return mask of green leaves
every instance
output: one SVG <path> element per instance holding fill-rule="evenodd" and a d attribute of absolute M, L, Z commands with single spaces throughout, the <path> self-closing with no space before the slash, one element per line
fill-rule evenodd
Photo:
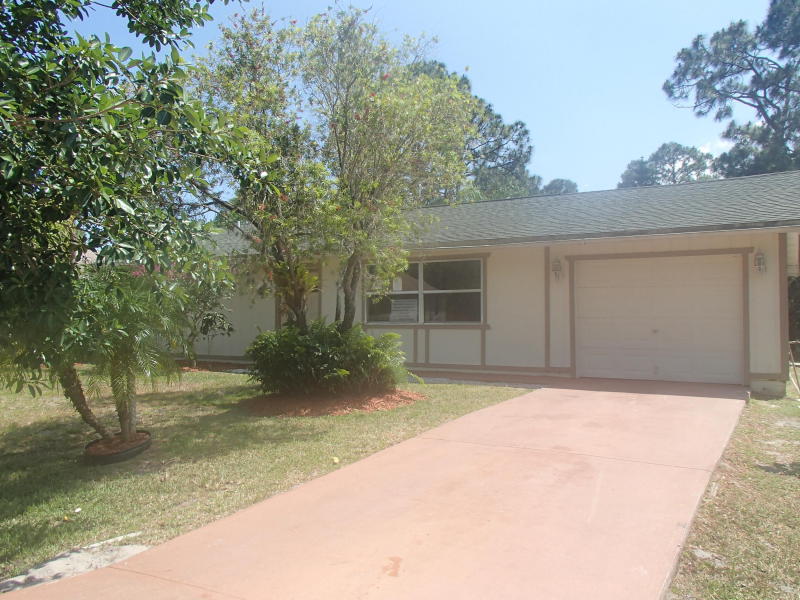
<path fill-rule="evenodd" d="M 156 113 L 156 122 L 160 125 L 168 125 L 172 120 L 172 114 L 168 111 L 162 109 Z"/>
<path fill-rule="evenodd" d="M 792 27 L 798 20 L 797 4 L 791 0 L 773 0 L 765 22 L 752 31 L 744 21 L 737 21 L 707 38 L 701 34 L 677 54 L 675 68 L 671 76 L 663 85 L 663 90 L 669 98 L 677 102 L 688 101 L 697 116 L 713 115 L 716 120 L 730 122 L 722 137 L 733 142 L 735 147 L 720 156 L 716 163 L 717 170 L 727 177 L 786 170 L 800 167 L 800 48 L 797 31 Z M 741 124 L 732 120 L 734 105 L 753 112 L 754 121 Z"/>
<path fill-rule="evenodd" d="M 135 214 L 134 209 L 129 204 L 119 197 L 114 197 L 114 204 L 119 208 L 125 212 L 132 215 Z M 104 195 L 109 197 L 113 194 L 113 190 L 108 188 L 104 188 Z"/>
<path fill-rule="evenodd" d="M 92 2 L 34 0 L 22 3 L 5 1 L 0 16 L 0 71 L 4 75 L 0 98 L 0 230 L 4 250 L 0 256 L 0 348 L 4 361 L 17 365 L 16 378 L 25 381 L 44 364 L 76 359 L 93 321 L 87 297 L 78 274 L 93 260 L 105 265 L 128 261 L 140 264 L 150 273 L 164 264 L 167 256 L 191 251 L 202 235 L 185 212 L 185 199 L 202 185 L 199 166 L 207 161 L 246 153 L 236 135 L 185 92 L 186 70 L 178 49 L 186 44 L 185 30 L 208 20 L 207 4 L 173 0 L 157 4 L 128 0 L 115 3 L 116 14 L 125 19 L 131 31 L 152 47 L 171 46 L 168 56 L 133 59 L 131 49 L 114 45 L 110 40 L 68 34 L 67 20 L 85 16 Z"/>

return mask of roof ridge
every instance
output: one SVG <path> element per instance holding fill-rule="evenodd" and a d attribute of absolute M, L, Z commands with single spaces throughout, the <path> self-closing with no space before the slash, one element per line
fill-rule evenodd
<path fill-rule="evenodd" d="M 683 186 L 715 184 L 725 182 L 731 182 L 740 181 L 746 179 L 752 179 L 770 177 L 792 173 L 800 173 L 800 169 L 790 170 L 734 177 L 677 183 L 673 184 L 640 186 L 621 188 L 609 188 L 598 190 L 593 190 L 563 194 L 545 194 L 522 196 L 517 196 L 504 198 L 480 200 L 469 202 L 459 202 L 452 204 L 440 204 L 420 207 L 416 210 L 423 209 L 434 209 L 449 206 L 459 206 L 475 204 L 483 204 L 516 200 L 533 199 L 562 198 L 587 194 L 594 194 L 614 191 L 615 192 L 625 192 L 629 190 L 656 189 L 670 189 Z"/>

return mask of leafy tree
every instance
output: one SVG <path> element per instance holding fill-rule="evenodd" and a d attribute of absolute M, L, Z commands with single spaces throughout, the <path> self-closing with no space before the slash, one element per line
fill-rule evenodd
<path fill-rule="evenodd" d="M 674 142 L 670 142 L 661 145 L 650 157 L 649 161 L 653 166 L 657 183 L 662 185 L 683 183 L 711 178 L 711 166 L 713 158 L 711 154 L 705 153 L 694 147 L 685 146 Z"/>
<path fill-rule="evenodd" d="M 2 374 L 7 382 L 36 384 L 41 376 L 40 366 L 47 364 L 84 420 L 105 437 L 109 435 L 92 414 L 73 364 L 79 344 L 68 342 L 89 326 L 76 320 L 86 310 L 81 304 L 83 289 L 78 277 L 82 257 L 95 256 L 100 263 L 133 262 L 152 270 L 159 264 L 167 265 L 164 249 L 190 251 L 198 242 L 196 229 L 181 208 L 182 198 L 202 183 L 200 166 L 207 157 L 225 155 L 237 150 L 228 127 L 185 93 L 186 66 L 177 51 L 185 42 L 188 28 L 208 21 L 208 4 L 169 0 L 157 5 L 136 0 L 119 0 L 111 8 L 143 42 L 155 49 L 171 48 L 171 52 L 159 59 L 151 55 L 133 59 L 131 50 L 100 39 L 69 35 L 66 24 L 106 5 L 84 0 L 4 0 L 0 6 L 0 72 L 3 80 L 0 101 L 0 233 L 4 243 L 0 261 L 0 353 L 7 367 Z"/>
<path fill-rule="evenodd" d="M 430 204 L 460 200 L 485 200 L 546 194 L 572 193 L 577 191 L 577 184 L 567 179 L 555 179 L 543 190 L 541 177 L 528 173 L 528 167 L 533 151 L 529 130 L 522 120 L 507 124 L 486 100 L 474 95 L 475 106 L 472 116 L 473 133 L 467 140 L 466 184 L 456 189 L 444 189 L 440 197 L 429 199 Z M 465 76 L 449 72 L 445 64 L 437 61 L 425 61 L 412 65 L 413 72 L 441 78 L 456 78 L 463 92 L 472 93 L 471 81 Z"/>
<path fill-rule="evenodd" d="M 669 142 L 662 145 L 646 159 L 632 160 L 622 174 L 618 188 L 657 185 L 665 185 L 689 182 L 713 178 L 712 166 L 713 158 L 711 154 L 704 153 L 694 147 L 685 146 L 674 142 Z"/>
<path fill-rule="evenodd" d="M 621 181 L 617 184 L 617 188 L 637 187 L 657 185 L 655 170 L 649 160 L 642 158 L 634 160 L 628 163 L 626 169 L 621 176 Z"/>
<path fill-rule="evenodd" d="M 300 96 L 293 84 L 299 74 L 291 28 L 277 28 L 262 7 L 234 17 L 230 24 L 221 27 L 221 40 L 210 48 L 208 57 L 200 59 L 195 79 L 197 90 L 232 122 L 248 129 L 247 145 L 262 157 L 254 169 L 270 173 L 269 185 L 251 185 L 235 164 L 222 166 L 220 182 L 237 190 L 232 200 L 224 201 L 217 195 L 206 205 L 221 216 L 218 223 L 239 231 L 249 241 L 249 251 L 236 257 L 237 271 L 262 294 L 274 291 L 291 321 L 303 331 L 307 328 L 307 303 L 309 295 L 318 288 L 318 278 L 311 272 L 330 236 L 331 182 L 328 172 L 320 161 L 319 148 L 312 138 L 310 126 L 300 121 Z"/>
<path fill-rule="evenodd" d="M 406 215 L 407 209 L 419 206 L 445 189 L 457 188 L 464 179 L 466 141 L 472 134 L 471 118 L 475 109 L 475 102 L 454 77 L 433 77 L 413 69 L 420 46 L 409 41 L 402 48 L 394 48 L 382 37 L 375 25 L 366 20 L 364 10 L 335 10 L 315 17 L 299 33 L 302 78 L 307 90 L 307 107 L 313 117 L 324 158 L 336 180 L 336 198 L 341 227 L 339 250 L 343 263 L 339 280 L 343 299 L 341 325 L 344 330 L 352 327 L 356 310 L 357 292 L 366 262 L 376 266 L 376 273 L 390 275 L 404 267 L 405 257 L 402 249 L 411 227 Z"/>
<path fill-rule="evenodd" d="M 196 367 L 197 358 L 196 343 L 200 337 L 211 337 L 221 334 L 229 335 L 233 331 L 233 327 L 227 316 L 224 301 L 233 295 L 234 281 L 227 262 L 215 256 L 206 255 L 194 260 L 190 265 L 184 268 L 184 273 L 180 278 L 180 286 L 172 291 L 179 302 L 179 312 L 175 317 L 181 324 L 181 338 L 185 346 L 185 353 Z"/>
<path fill-rule="evenodd" d="M 708 39 L 702 35 L 697 36 L 689 47 L 682 49 L 677 56 L 677 65 L 671 77 L 664 84 L 663 89 L 669 98 L 676 101 L 690 100 L 696 116 L 712 115 L 719 121 L 729 121 L 723 137 L 734 142 L 733 148 L 719 157 L 717 168 L 725 177 L 787 170 L 800 167 L 800 47 L 798 29 L 800 10 L 796 0 L 771 0 L 766 20 L 753 30 L 743 21 L 738 21 L 715 33 Z M 756 120 L 741 124 L 733 120 L 733 106 L 743 106 L 754 112 Z"/>
<path fill-rule="evenodd" d="M 547 183 L 540 192 L 544 195 L 556 195 L 577 193 L 579 191 L 576 183 L 568 179 L 564 179 L 556 178 Z"/>

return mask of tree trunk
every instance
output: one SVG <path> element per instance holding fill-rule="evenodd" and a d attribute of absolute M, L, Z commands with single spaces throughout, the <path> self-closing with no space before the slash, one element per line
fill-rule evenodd
<path fill-rule="evenodd" d="M 132 440 L 136 430 L 136 424 L 137 420 L 136 413 L 135 382 L 135 375 L 129 367 L 119 363 L 112 368 L 125 372 L 117 375 L 112 375 L 111 380 L 112 393 L 114 397 L 120 428 L 121 436 L 123 440 L 127 442 Z"/>
<path fill-rule="evenodd" d="M 352 328 L 354 323 L 357 305 L 357 290 L 361 275 L 361 258 L 358 253 L 354 253 L 348 259 L 342 279 L 342 287 L 344 303 L 343 316 L 340 327 L 344 332 Z"/>
<path fill-rule="evenodd" d="M 132 370 L 128 370 L 126 377 L 126 410 L 125 419 L 120 419 L 121 432 L 124 441 L 131 441 L 135 436 L 137 429 L 137 413 L 136 396 L 135 375 Z"/>
<path fill-rule="evenodd" d="M 63 388 L 65 397 L 70 401 L 85 423 L 91 427 L 104 439 L 110 439 L 112 436 L 106 427 L 101 423 L 88 405 L 77 371 L 73 364 L 60 366 L 55 370 L 60 384 Z"/>
<path fill-rule="evenodd" d="M 341 319 L 341 277 L 336 282 L 336 297 L 335 310 L 334 321 L 338 323 Z"/>

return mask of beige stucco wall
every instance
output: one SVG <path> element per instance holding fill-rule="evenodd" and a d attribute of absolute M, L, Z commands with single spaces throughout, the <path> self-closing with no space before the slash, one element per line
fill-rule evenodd
<path fill-rule="evenodd" d="M 261 298 L 256 298 L 242 285 L 239 292 L 226 303 L 229 310 L 227 315 L 233 326 L 233 333 L 229 336 L 222 335 L 200 341 L 197 345 L 198 354 L 202 356 L 240 358 L 244 355 L 246 349 L 260 332 L 273 329 L 275 325 L 275 305 L 273 297 Z"/>
<path fill-rule="evenodd" d="M 750 372 L 758 374 L 776 374 L 782 371 L 782 360 L 778 239 L 778 233 L 738 233 L 734 234 L 717 234 L 669 236 L 635 239 L 594 241 L 581 243 L 559 244 L 551 246 L 551 259 L 560 258 L 564 268 L 564 274 L 559 282 L 553 282 L 551 286 L 551 356 L 553 366 L 568 366 L 570 362 L 569 277 L 569 262 L 564 257 L 572 255 L 582 255 L 648 252 L 664 252 L 751 247 L 765 254 L 767 269 L 763 274 L 752 269 L 752 256 L 750 254 L 748 276 L 749 284 L 750 348 Z"/>
<path fill-rule="evenodd" d="M 486 364 L 492 366 L 507 366 L 522 367 L 543 366 L 545 357 L 544 308 L 544 247 L 519 247 L 515 248 L 499 248 L 491 252 L 486 260 L 487 301 L 487 321 L 490 327 L 486 332 Z"/>
<path fill-rule="evenodd" d="M 452 367 L 471 371 L 570 374 L 572 368 L 570 311 L 569 256 L 578 255 L 676 252 L 751 247 L 765 254 L 767 271 L 759 274 L 752 266 L 752 254 L 748 255 L 749 305 L 749 341 L 750 373 L 775 378 L 783 371 L 781 325 L 779 234 L 775 232 L 743 232 L 727 234 L 676 235 L 578 242 L 430 251 L 412 256 L 412 260 L 472 257 L 484 260 L 486 323 L 479 326 L 419 325 L 398 327 L 366 326 L 367 331 L 375 335 L 391 331 L 398 333 L 409 363 L 433 368 Z M 272 298 L 253 301 L 245 294 L 230 302 L 236 332 L 230 337 L 218 337 L 200 347 L 201 353 L 216 356 L 241 356 L 258 331 L 274 327 L 275 311 Z M 335 315 L 338 266 L 334 261 L 325 261 L 321 271 L 321 297 L 312 301 L 311 317 L 320 315 L 331 321 Z M 548 265 L 559 258 L 563 269 L 560 278 L 556 280 Z M 546 288 L 549 292 L 549 333 L 547 328 Z M 359 302 L 357 319 L 362 320 L 364 302 Z M 549 334 L 549 356 L 545 345 Z M 545 264 L 548 251 L 550 263 Z"/>

